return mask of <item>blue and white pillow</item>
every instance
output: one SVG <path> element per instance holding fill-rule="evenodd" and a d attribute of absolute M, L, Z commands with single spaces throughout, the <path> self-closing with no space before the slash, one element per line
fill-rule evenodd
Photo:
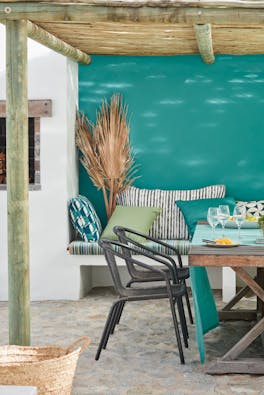
<path fill-rule="evenodd" d="M 257 201 L 239 201 L 237 202 L 237 206 L 241 207 L 245 207 L 247 216 L 254 216 L 258 218 L 263 215 L 264 215 L 264 200 L 261 200 Z"/>
<path fill-rule="evenodd" d="M 84 241 L 89 242 L 94 242 L 98 241 L 102 232 L 102 228 L 100 220 L 92 204 L 86 197 L 79 195 L 78 197 L 70 199 L 69 204 L 69 211 L 72 224 L 74 228 L 81 236 Z"/>

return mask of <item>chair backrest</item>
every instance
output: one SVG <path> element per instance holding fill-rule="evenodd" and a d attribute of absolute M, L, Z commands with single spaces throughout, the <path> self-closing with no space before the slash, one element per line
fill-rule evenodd
<path fill-rule="evenodd" d="M 137 266 L 154 272 L 159 272 L 162 276 L 163 271 L 155 267 L 148 263 L 148 264 L 132 257 L 132 253 L 136 253 L 139 251 L 135 248 L 117 241 L 106 239 L 100 239 L 99 243 L 103 250 L 113 281 L 116 292 L 121 296 L 127 296 L 131 289 L 124 286 L 121 280 L 116 260 L 117 257 L 123 259 L 129 272 L 129 268 L 131 265 L 135 267 Z M 166 260 L 159 257 L 156 257 L 144 251 L 140 254 L 153 261 L 163 264 L 167 264 Z"/>
<path fill-rule="evenodd" d="M 113 229 L 115 234 L 118 236 L 119 241 L 123 244 L 129 245 L 137 248 L 138 254 L 142 255 L 142 251 L 147 252 L 147 254 L 151 254 L 160 256 L 171 262 L 171 263 L 175 265 L 175 269 L 177 273 L 176 263 L 172 256 L 166 254 L 161 252 L 155 252 L 152 248 L 137 241 L 130 236 L 135 235 L 144 238 L 144 236 L 147 240 L 151 240 L 155 242 L 162 243 L 162 242 L 153 238 L 148 235 L 145 235 L 134 230 L 130 229 L 120 226 L 115 226 Z M 138 270 L 133 263 L 128 261 L 128 269 L 132 277 L 136 277 Z M 173 251 L 174 251 L 178 261 L 179 267 L 182 267 L 182 261 L 181 256 L 177 250 L 177 249 L 173 247 Z M 128 250 L 124 251 L 124 255 L 128 257 L 132 256 Z"/>
<path fill-rule="evenodd" d="M 117 243 L 113 243 L 113 242 L 107 239 L 100 239 L 99 243 L 103 250 L 105 258 L 109 268 L 114 285 L 115 289 L 118 294 L 123 296 L 125 288 L 122 283 L 119 272 L 116 260 L 116 256 L 117 254 L 115 250 L 114 252 L 114 246 L 117 246 Z M 122 258 L 119 253 L 118 256 Z"/>
<path fill-rule="evenodd" d="M 132 259 L 131 261 L 132 255 L 132 251 L 128 248 L 123 248 L 122 251 L 126 259 L 127 269 L 132 278 L 135 277 L 136 277 L 138 269 L 133 263 Z M 125 245 L 127 246 L 129 245 L 128 240 L 126 235 L 126 231 L 122 228 L 118 227 L 118 232 L 116 232 L 120 242 Z"/>

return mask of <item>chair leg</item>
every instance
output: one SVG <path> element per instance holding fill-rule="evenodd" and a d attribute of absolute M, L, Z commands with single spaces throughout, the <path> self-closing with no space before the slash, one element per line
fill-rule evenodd
<path fill-rule="evenodd" d="M 118 324 L 121 317 L 122 312 L 123 308 L 123 304 L 126 302 L 120 301 L 119 304 L 118 304 L 114 315 L 112 324 L 110 332 L 111 335 L 114 334 L 114 331 L 117 324 Z"/>
<path fill-rule="evenodd" d="M 119 311 L 116 323 L 118 325 L 120 321 L 122 313 L 123 313 L 123 310 L 125 305 L 125 301 L 123 301 L 120 305 Z"/>
<path fill-rule="evenodd" d="M 188 292 L 186 287 L 185 300 L 186 298 L 186 303 L 188 311 L 189 319 L 191 324 L 194 324 L 192 312 L 190 304 L 190 302 Z"/>
<path fill-rule="evenodd" d="M 118 301 L 116 302 L 115 303 L 114 308 L 112 313 L 110 321 L 107 332 L 106 333 L 102 347 L 104 349 L 106 349 L 107 344 L 109 339 L 109 337 L 112 331 L 115 326 L 116 319 L 116 315 L 118 310 L 119 304 L 122 302 Z"/>
<path fill-rule="evenodd" d="M 183 351 L 181 341 L 180 333 L 179 331 L 177 318 L 175 309 L 175 305 L 173 299 L 171 295 L 169 295 L 170 304 L 171 310 L 174 326 L 176 338 L 177 341 L 180 358 L 181 364 L 183 364 L 185 363 Z"/>
<path fill-rule="evenodd" d="M 115 311 L 117 302 L 115 302 L 111 307 L 105 325 L 100 341 L 95 358 L 95 360 L 99 360 L 102 349 L 106 341 L 106 336 L 108 341 L 111 324 L 112 319 Z M 108 338 L 107 336 L 108 334 Z"/>
<path fill-rule="evenodd" d="M 189 336 L 188 331 L 185 314 L 183 305 L 182 298 L 177 298 L 177 303 L 180 320 L 181 326 L 184 342 L 185 347 L 188 348 L 188 340 Z"/>

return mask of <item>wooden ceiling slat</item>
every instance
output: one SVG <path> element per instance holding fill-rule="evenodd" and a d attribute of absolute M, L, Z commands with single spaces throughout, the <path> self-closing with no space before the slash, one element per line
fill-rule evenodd
<path fill-rule="evenodd" d="M 9 19 L 24 18 L 30 20 L 66 43 L 86 53 L 94 54 L 141 55 L 170 55 L 199 53 L 193 25 L 207 24 L 212 26 L 212 36 L 214 52 L 228 54 L 255 54 L 264 53 L 264 0 L 137 0 L 82 0 L 8 1 L 0 1 L 0 18 Z"/>
<path fill-rule="evenodd" d="M 65 29 L 64 23 L 48 23 L 41 26 L 49 31 L 85 52 L 92 54 L 148 55 L 170 55 L 199 53 L 194 32 L 193 26 L 182 24 L 173 25 L 169 24 L 141 24 L 136 26 L 131 23 L 122 24 L 106 23 L 96 23 L 85 26 L 82 24 L 71 24 L 71 29 Z M 260 27 L 248 28 L 244 26 L 239 27 L 221 26 L 212 26 L 212 35 L 214 50 L 215 54 L 255 54 L 264 53 L 264 26 Z"/>

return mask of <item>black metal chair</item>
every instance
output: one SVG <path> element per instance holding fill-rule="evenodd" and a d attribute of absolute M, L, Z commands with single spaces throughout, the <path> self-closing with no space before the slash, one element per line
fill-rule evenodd
<path fill-rule="evenodd" d="M 123 252 L 128 250 L 129 254 L 138 252 L 136 249 L 120 242 L 105 239 L 101 239 L 99 243 L 103 249 L 106 260 L 111 273 L 115 289 L 119 297 L 113 304 L 110 310 L 102 335 L 95 358 L 97 361 L 100 357 L 101 351 L 106 348 L 110 334 L 114 333 L 115 326 L 120 319 L 123 309 L 125 303 L 131 301 L 151 300 L 169 298 L 170 306 L 181 363 L 184 364 L 184 357 L 177 317 L 175 309 L 175 302 L 177 303 L 182 329 L 184 328 L 184 313 L 182 301 L 182 297 L 185 293 L 185 288 L 184 284 L 180 284 L 177 273 L 177 269 L 169 262 L 160 257 L 156 257 L 146 252 L 141 252 L 145 257 L 149 258 L 150 262 L 157 263 L 166 266 L 167 272 L 148 263 L 144 263 Z M 129 272 L 128 262 L 142 269 L 151 274 L 156 273 L 163 278 L 165 285 L 157 287 L 148 287 L 132 288 L 123 285 L 120 276 L 116 260 L 117 257 L 123 259 Z M 188 345 L 186 335 L 183 330 L 184 343 Z"/>
<path fill-rule="evenodd" d="M 189 268 L 183 267 L 182 260 L 181 256 L 176 248 L 164 242 L 150 236 L 128 228 L 119 226 L 115 226 L 113 230 L 118 237 L 119 241 L 124 244 L 128 245 L 132 245 L 138 248 L 138 252 L 146 251 L 156 256 L 159 256 L 163 258 L 168 260 L 177 271 L 178 278 L 180 283 L 184 284 L 185 288 L 185 296 L 188 312 L 190 323 L 193 324 L 193 318 L 190 303 L 188 292 L 186 284 L 186 280 L 190 277 Z M 134 283 L 151 282 L 160 281 L 164 281 L 163 276 L 156 272 L 154 273 L 150 273 L 142 270 L 138 268 L 132 263 L 128 261 L 128 268 L 131 278 L 127 285 L 129 287 Z M 144 239 L 149 240 L 155 243 L 168 249 L 172 250 L 177 258 L 178 266 L 172 256 L 154 250 L 150 247 L 133 239 L 130 235 L 134 235 L 142 237 Z M 128 250 L 124 251 L 124 252 L 128 257 L 132 257 Z M 170 274 L 167 267 L 162 268 L 164 269 L 170 277 Z"/>

